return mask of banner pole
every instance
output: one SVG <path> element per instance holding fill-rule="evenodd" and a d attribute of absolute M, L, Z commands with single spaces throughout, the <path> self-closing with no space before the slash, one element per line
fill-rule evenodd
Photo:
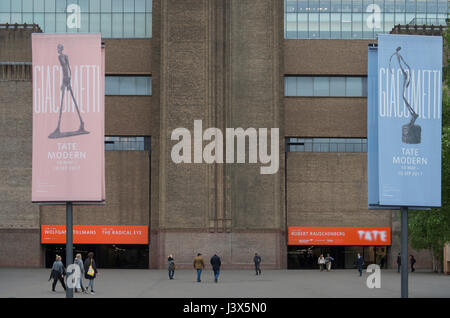
<path fill-rule="evenodd" d="M 408 207 L 401 207 L 401 298 L 408 298 Z"/>
<path fill-rule="evenodd" d="M 66 270 L 73 262 L 73 223 L 72 206 L 72 202 L 66 202 Z M 71 278 L 67 270 L 66 275 L 67 279 L 66 280 L 66 298 L 73 298 L 73 288 L 69 288 L 69 279 L 73 279 Z"/>

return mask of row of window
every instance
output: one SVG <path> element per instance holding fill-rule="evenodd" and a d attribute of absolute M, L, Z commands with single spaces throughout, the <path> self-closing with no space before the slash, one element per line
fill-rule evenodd
<path fill-rule="evenodd" d="M 395 26 L 399 24 L 403 25 L 413 23 L 433 25 L 446 25 L 447 14 L 411 14 L 405 13 L 387 14 L 381 14 L 379 18 L 375 23 L 372 19 L 373 15 L 370 13 L 297 13 L 292 14 L 288 13 L 285 16 L 285 39 L 292 39 L 316 38 L 329 39 L 375 39 L 378 34 L 383 33 L 389 33 Z"/>
<path fill-rule="evenodd" d="M 377 34 L 390 32 L 396 24 L 404 25 L 414 23 L 424 24 L 445 25 L 449 10 L 448 1 L 436 0 L 420 0 L 416 1 L 402 0 L 341 0 L 326 1 L 312 0 L 285 0 L 285 38 L 289 39 L 312 38 L 339 39 L 375 39 Z"/>
<path fill-rule="evenodd" d="M 285 96 L 290 97 L 367 97 L 367 77 L 342 77 L 334 76 L 330 77 L 322 76 L 285 76 Z M 152 95 L 152 76 L 122 76 L 108 75 L 105 79 L 105 95 Z"/>
<path fill-rule="evenodd" d="M 332 77 L 320 76 L 315 77 L 309 76 L 285 76 L 285 96 L 308 97 L 367 97 L 367 77 L 346 77 L 330 76 Z"/>
<path fill-rule="evenodd" d="M 287 138 L 287 151 L 290 152 L 367 152 L 367 138 Z M 116 150 L 117 151 L 150 151 L 150 137 L 146 136 L 136 136 L 132 137 L 118 136 L 105 136 L 105 150 L 110 151 Z"/>
<path fill-rule="evenodd" d="M 376 5 L 380 8 L 381 12 L 387 12 L 392 13 L 396 12 L 425 13 L 433 13 L 446 12 L 448 7 L 448 0 L 352 0 L 285 0 L 285 12 L 289 13 L 296 12 L 365 12 L 370 5 Z"/>
<path fill-rule="evenodd" d="M 367 97 L 367 77 L 343 77 L 333 76 L 329 77 L 323 76 L 285 76 L 285 96 L 290 97 Z M 152 76 L 122 76 L 108 75 L 105 79 L 105 95 L 152 95 Z"/>
<path fill-rule="evenodd" d="M 58 0 L 0 0 L 0 24 L 10 23 L 11 24 L 17 23 L 38 24 L 45 33 L 97 33 L 101 32 L 103 38 L 152 38 L 152 0 Z M 70 28 L 67 24 L 67 19 L 73 13 L 67 13 L 67 7 L 71 4 L 75 4 L 79 5 L 81 10 L 80 17 L 80 28 Z"/>
<path fill-rule="evenodd" d="M 286 138 L 287 146 L 287 151 L 290 152 L 367 152 L 367 138 Z M 117 151 L 150 151 L 150 137 L 146 136 L 105 136 L 105 150 L 110 151 L 116 150 Z"/>
<path fill-rule="evenodd" d="M 152 76 L 109 76 L 109 75 L 105 77 L 105 95 L 152 95 Z"/>
<path fill-rule="evenodd" d="M 80 7 L 81 12 L 101 13 L 100 12 L 106 13 L 143 12 L 143 13 L 152 12 L 152 0 L 0 0 L 0 12 L 11 12 L 15 13 L 26 12 L 66 12 L 69 5 L 76 4 Z"/>
<path fill-rule="evenodd" d="M 367 138 L 287 138 L 287 151 L 290 152 L 367 152 Z"/>
<path fill-rule="evenodd" d="M 150 151 L 150 137 L 144 136 L 133 137 L 113 136 L 105 136 L 105 150 L 110 151 L 116 150 L 117 151 Z"/>

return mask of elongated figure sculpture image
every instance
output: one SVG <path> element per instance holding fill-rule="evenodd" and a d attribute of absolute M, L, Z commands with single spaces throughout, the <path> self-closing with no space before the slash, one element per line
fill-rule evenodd
<path fill-rule="evenodd" d="M 48 138 L 54 139 L 55 138 L 62 138 L 86 134 L 90 133 L 84 129 L 84 123 L 81 116 L 78 106 L 77 102 L 74 96 L 71 85 L 71 75 L 72 75 L 70 66 L 68 56 L 63 53 L 64 48 L 62 44 L 58 44 L 57 49 L 59 55 L 58 59 L 61 65 L 63 74 L 63 79 L 61 87 L 61 101 L 60 106 L 58 123 L 55 131 L 50 134 Z M 78 130 L 74 131 L 65 132 L 61 132 L 60 129 L 62 112 L 64 97 L 66 90 L 70 92 L 71 96 L 76 108 L 80 122 L 80 126 Z"/>
<path fill-rule="evenodd" d="M 411 69 L 409 65 L 405 61 L 403 57 L 399 53 L 402 47 L 398 47 L 395 53 L 391 55 L 389 62 L 389 67 L 392 73 L 393 71 L 391 66 L 392 58 L 396 56 L 399 66 L 402 72 L 403 76 L 402 97 L 411 115 L 411 119 L 409 123 L 402 126 L 402 142 L 408 144 L 421 144 L 421 128 L 419 125 L 415 125 L 415 122 L 418 117 L 418 115 L 411 106 L 408 101 L 405 95 L 408 87 L 410 83 Z M 405 67 L 409 70 L 406 73 Z"/>

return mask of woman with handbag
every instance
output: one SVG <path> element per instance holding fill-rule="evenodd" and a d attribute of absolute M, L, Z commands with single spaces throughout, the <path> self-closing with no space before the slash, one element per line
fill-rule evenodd
<path fill-rule="evenodd" d="M 95 294 L 94 287 L 94 279 L 95 279 L 98 272 L 97 269 L 95 261 L 93 258 L 94 254 L 93 252 L 88 252 L 88 257 L 85 261 L 84 265 L 85 273 L 85 278 L 89 280 L 88 286 L 86 288 L 86 292 L 90 287 L 91 289 L 91 294 Z"/>

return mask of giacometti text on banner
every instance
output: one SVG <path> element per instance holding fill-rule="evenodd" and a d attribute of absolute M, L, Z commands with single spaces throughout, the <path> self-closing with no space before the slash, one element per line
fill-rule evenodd
<path fill-rule="evenodd" d="M 104 153 L 104 70 L 102 63 L 101 34 L 43 34 L 33 33 L 32 38 L 33 82 L 33 143 L 32 202 L 101 202 L 105 200 L 102 189 L 104 180 L 103 165 Z"/>

